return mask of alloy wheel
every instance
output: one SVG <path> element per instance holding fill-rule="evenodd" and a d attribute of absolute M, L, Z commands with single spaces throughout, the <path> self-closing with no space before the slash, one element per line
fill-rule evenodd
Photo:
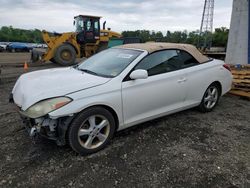
<path fill-rule="evenodd" d="M 208 88 L 205 94 L 204 103 L 204 104 L 207 109 L 211 109 L 216 105 L 219 95 L 218 90 L 216 86 L 212 86 Z"/>
<path fill-rule="evenodd" d="M 78 140 L 82 147 L 86 148 L 87 149 L 94 149 L 102 145 L 107 139 L 109 135 L 110 131 L 110 123 L 108 120 L 108 119 L 101 115 L 93 115 L 88 118 L 83 122 L 78 131 Z"/>

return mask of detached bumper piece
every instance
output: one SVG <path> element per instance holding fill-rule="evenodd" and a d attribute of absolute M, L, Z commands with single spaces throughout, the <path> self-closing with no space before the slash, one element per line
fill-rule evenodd
<path fill-rule="evenodd" d="M 46 52 L 37 49 L 33 49 L 31 53 L 31 62 L 34 63 L 42 60 L 42 58 L 45 53 Z"/>
<path fill-rule="evenodd" d="M 42 136 L 52 140 L 56 140 L 56 131 L 51 129 L 50 130 L 50 126 L 49 119 L 44 118 L 40 118 L 36 119 L 29 118 L 21 114 L 21 117 L 24 124 L 24 126 L 29 134 L 29 136 L 33 137 L 37 135 L 38 134 Z M 54 124 L 56 125 L 57 123 L 55 119 L 53 122 L 53 127 L 55 127 Z"/>
<path fill-rule="evenodd" d="M 23 122 L 24 126 L 28 133 L 30 137 L 34 137 L 37 135 L 39 135 L 48 139 L 56 141 L 57 145 L 59 145 L 61 146 L 66 144 L 65 137 L 67 129 L 70 123 L 73 118 L 73 116 L 71 117 L 65 117 L 57 119 L 52 119 L 48 117 L 43 117 L 35 119 L 29 118 L 25 116 L 20 113 L 21 118 Z"/>

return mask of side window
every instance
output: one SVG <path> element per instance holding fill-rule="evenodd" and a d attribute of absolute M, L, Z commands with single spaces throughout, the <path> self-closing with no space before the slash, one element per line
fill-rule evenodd
<path fill-rule="evenodd" d="M 165 50 L 163 51 L 156 52 L 148 56 L 141 61 L 135 68 L 135 70 L 139 69 L 143 69 L 148 71 L 149 76 L 151 76 L 168 72 L 173 71 L 178 69 L 178 65 L 174 62 L 171 61 L 178 55 L 176 50 Z"/>
<path fill-rule="evenodd" d="M 148 75 L 151 76 L 168 72 L 190 67 L 199 64 L 196 59 L 195 59 L 188 53 L 184 51 L 176 50 L 166 50 L 162 51 L 156 52 L 148 56 L 141 61 L 135 68 L 135 70 L 139 69 L 143 69 L 148 71 Z"/>
<path fill-rule="evenodd" d="M 180 69 L 187 68 L 193 66 L 200 64 L 199 63 L 195 58 L 188 53 L 184 51 L 177 51 L 178 55 L 178 60 L 180 65 Z"/>
<path fill-rule="evenodd" d="M 87 20 L 86 23 L 86 30 L 88 31 L 92 31 L 92 27 L 91 20 Z"/>
<path fill-rule="evenodd" d="M 95 21 L 94 24 L 94 28 L 95 32 L 99 32 L 99 21 Z"/>

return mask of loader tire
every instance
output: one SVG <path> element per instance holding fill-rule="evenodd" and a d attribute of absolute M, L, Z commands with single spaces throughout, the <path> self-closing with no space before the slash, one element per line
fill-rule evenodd
<path fill-rule="evenodd" d="M 55 60 L 55 62 L 63 66 L 69 66 L 75 64 L 76 62 L 75 63 L 76 57 L 76 53 L 75 49 L 70 45 L 68 44 L 64 44 L 60 46 L 59 46 L 56 51 L 55 56 L 53 59 Z"/>
<path fill-rule="evenodd" d="M 53 63 L 57 64 L 57 63 L 54 58 L 52 58 L 49 60 Z"/>

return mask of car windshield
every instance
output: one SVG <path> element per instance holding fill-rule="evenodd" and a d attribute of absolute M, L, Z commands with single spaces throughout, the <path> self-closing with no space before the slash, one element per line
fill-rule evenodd
<path fill-rule="evenodd" d="M 76 67 L 78 69 L 88 73 L 100 76 L 107 77 L 115 77 L 121 73 L 129 64 L 139 56 L 142 52 L 137 50 L 121 49 L 117 48 L 113 48 L 111 49 L 105 50 L 89 58 Z"/>

